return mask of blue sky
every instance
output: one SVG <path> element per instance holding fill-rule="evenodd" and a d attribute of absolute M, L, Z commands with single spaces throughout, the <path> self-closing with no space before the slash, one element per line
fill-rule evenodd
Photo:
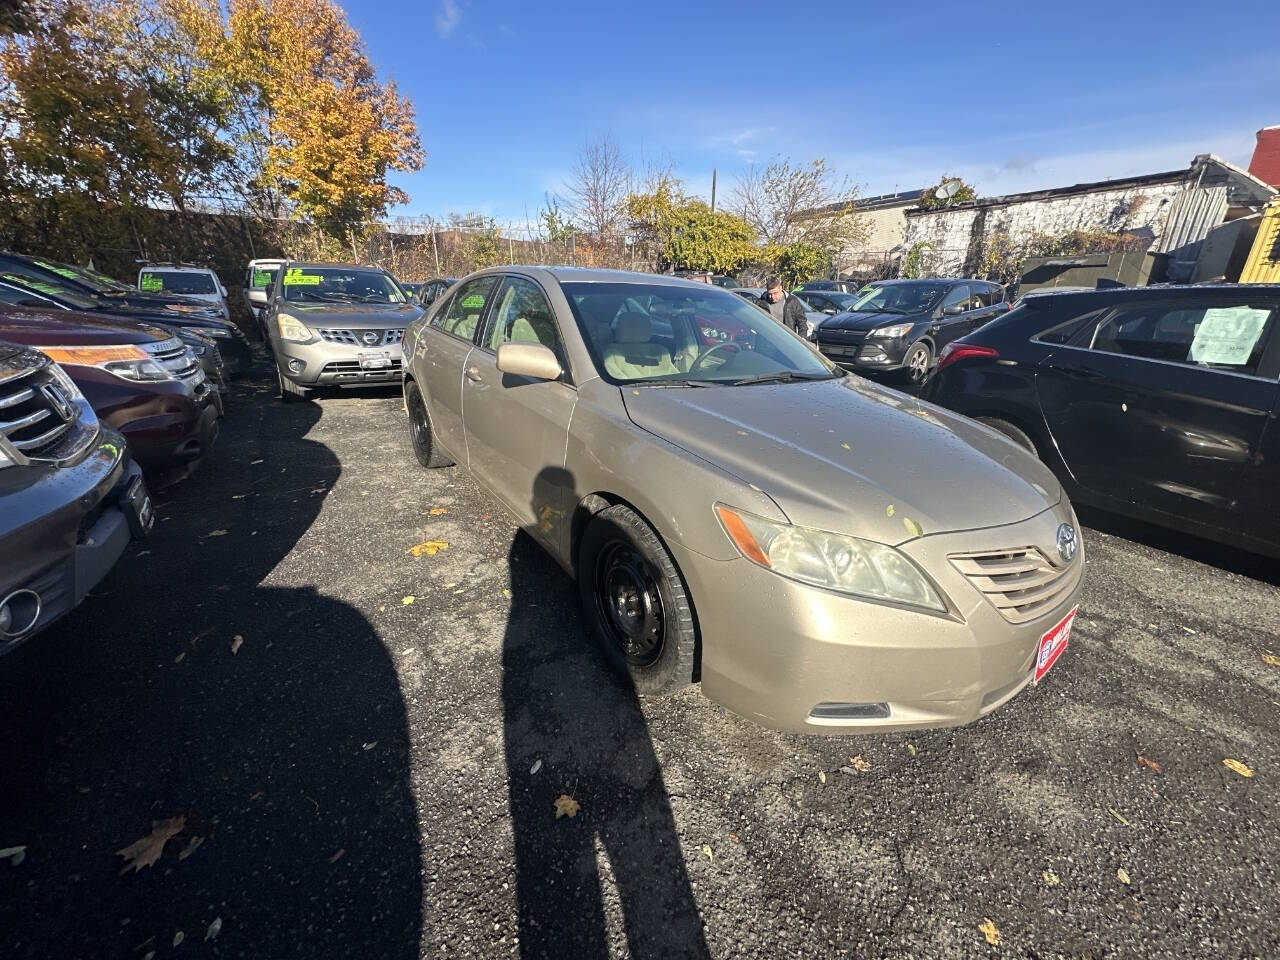
<path fill-rule="evenodd" d="M 1172 169 L 1207 151 L 1247 164 L 1258 127 L 1280 123 L 1280 48 L 1262 27 L 1275 21 L 1275 4 L 1234 1 L 1216 10 L 1201 4 L 996 2 L 987 5 L 674 2 L 521 4 L 492 0 L 389 0 L 346 5 L 378 70 L 413 100 L 428 160 L 422 172 L 392 177 L 412 198 L 392 215 L 479 211 L 506 222 L 535 218 L 546 194 L 561 190 L 583 139 L 607 132 L 639 163 L 645 157 L 670 159 L 691 190 L 707 195 L 716 168 L 721 198 L 744 166 L 780 154 L 802 162 L 822 155 L 866 195 L 923 186 L 946 174 L 962 176 L 987 195 Z"/>

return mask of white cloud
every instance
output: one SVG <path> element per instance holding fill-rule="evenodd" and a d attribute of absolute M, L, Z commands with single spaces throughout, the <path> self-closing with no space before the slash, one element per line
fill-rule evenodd
<path fill-rule="evenodd" d="M 463 11 L 459 0 L 442 0 L 440 8 L 435 19 L 435 26 L 437 34 L 443 39 L 449 38 L 457 28 L 462 18 Z"/>

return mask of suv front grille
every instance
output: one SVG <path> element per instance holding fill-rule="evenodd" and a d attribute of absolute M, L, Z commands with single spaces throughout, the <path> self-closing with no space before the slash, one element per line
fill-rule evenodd
<path fill-rule="evenodd" d="M 54 376 L 52 363 L 44 363 L 19 376 L 0 382 L 0 433 L 21 456 L 35 460 L 62 459 L 79 451 L 64 448 L 80 445 L 76 442 L 80 406 L 67 392 Z"/>
<path fill-rule="evenodd" d="M 323 340 L 327 342 L 369 347 L 386 346 L 400 343 L 404 334 L 404 328 L 394 328 L 381 330 L 351 329 L 319 329 L 318 332 Z M 366 334 L 376 334 L 372 342 L 367 342 L 364 338 Z"/>
<path fill-rule="evenodd" d="M 141 345 L 151 355 L 157 364 L 180 379 L 188 379 L 196 375 L 200 369 L 200 363 L 193 353 L 177 338 Z"/>
<path fill-rule="evenodd" d="M 951 562 L 996 608 L 1007 621 L 1016 624 L 1026 623 L 1047 613 L 1067 596 L 1080 582 L 1083 566 L 1078 558 L 1065 564 L 1055 564 L 1036 547 L 1028 547 L 1004 551 L 954 554 L 949 557 Z"/>

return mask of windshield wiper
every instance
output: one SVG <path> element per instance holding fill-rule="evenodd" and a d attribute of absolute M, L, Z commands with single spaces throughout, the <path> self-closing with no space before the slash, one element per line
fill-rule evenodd
<path fill-rule="evenodd" d="M 810 381 L 833 379 L 832 375 L 828 373 L 814 374 L 802 373 L 794 371 L 777 371 L 769 373 L 764 373 L 734 380 L 728 383 L 732 386 L 738 386 L 772 382 L 787 382 Z"/>
<path fill-rule="evenodd" d="M 724 381 L 718 381 L 698 379 L 644 379 L 629 381 L 631 384 L 649 387 L 704 387 L 724 385 Z"/>

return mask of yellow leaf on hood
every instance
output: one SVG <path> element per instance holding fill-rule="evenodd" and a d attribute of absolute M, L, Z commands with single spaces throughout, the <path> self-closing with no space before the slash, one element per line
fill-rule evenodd
<path fill-rule="evenodd" d="M 449 544 L 445 541 L 441 540 L 430 540 L 418 544 L 410 548 L 409 552 L 413 557 L 429 556 L 433 556 L 437 553 L 448 548 Z"/>
<path fill-rule="evenodd" d="M 915 537 L 923 536 L 923 528 L 918 522 L 913 519 L 908 517 L 904 517 L 903 521 L 904 527 Z"/>
<path fill-rule="evenodd" d="M 1225 758 L 1222 762 L 1227 767 L 1236 773 L 1243 777 L 1250 778 L 1254 776 L 1254 770 L 1247 765 L 1239 760 L 1229 758 Z"/>
<path fill-rule="evenodd" d="M 153 829 L 150 834 L 117 851 L 117 855 L 125 858 L 127 862 L 120 874 L 127 872 L 131 869 L 135 871 L 151 866 L 158 861 L 163 851 L 165 843 L 179 833 L 185 827 L 185 816 L 180 816 L 160 821 L 153 821 Z"/>
<path fill-rule="evenodd" d="M 984 921 L 978 925 L 978 929 L 982 932 L 988 944 L 995 946 L 999 946 L 1002 941 L 1002 937 L 994 922 L 989 918 L 984 918 Z"/>
<path fill-rule="evenodd" d="M 580 810 L 580 805 L 575 799 L 566 794 L 562 794 L 555 799 L 555 816 L 557 820 L 562 816 L 572 818 L 576 816 Z"/>

